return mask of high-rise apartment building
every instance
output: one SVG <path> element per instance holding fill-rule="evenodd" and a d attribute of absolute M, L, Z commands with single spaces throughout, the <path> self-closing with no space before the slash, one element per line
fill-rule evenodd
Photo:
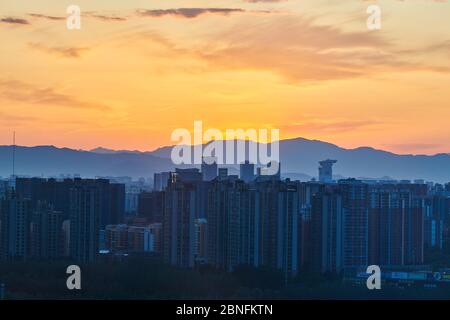
<path fill-rule="evenodd" d="M 350 179 L 339 181 L 339 188 L 342 196 L 343 218 L 343 267 L 349 267 L 368 266 L 368 261 L 369 230 L 368 221 L 368 185 L 358 180 Z"/>
<path fill-rule="evenodd" d="M 298 270 L 298 230 L 300 213 L 299 209 L 298 184 L 294 182 L 268 181 L 258 182 L 256 187 L 259 193 L 259 208 L 260 212 L 259 217 L 261 225 L 261 264 L 276 269 L 282 270 L 285 275 L 294 275 Z"/>
<path fill-rule="evenodd" d="M 8 199 L 0 200 L 0 220 L 1 226 L 0 259 L 7 260 L 24 260 L 30 255 L 30 228 L 32 215 L 31 204 L 30 200 L 24 199 L 12 194 Z"/>
<path fill-rule="evenodd" d="M 380 265 L 404 265 L 419 264 L 423 263 L 424 232 L 425 200 L 422 196 L 421 188 L 417 189 L 417 185 L 411 184 L 391 184 L 389 185 L 379 184 L 369 186 L 369 263 Z M 421 185 L 424 189 L 426 185 Z"/>
<path fill-rule="evenodd" d="M 70 206 L 70 254 L 73 259 L 79 262 L 85 263 L 95 261 L 97 257 L 99 249 L 99 241 L 101 209 L 101 192 L 100 187 L 86 183 L 85 185 L 78 185 L 71 188 L 69 192 Z"/>
<path fill-rule="evenodd" d="M 208 194 L 208 206 L 207 210 L 208 226 L 208 262 L 217 268 L 220 268 L 224 270 L 231 271 L 242 261 L 240 244 L 242 232 L 241 225 L 241 198 L 242 190 L 238 181 L 219 180 L 213 183 Z"/>
<path fill-rule="evenodd" d="M 312 256 L 312 262 L 313 270 L 317 272 L 339 272 L 343 267 L 343 233 L 344 231 L 343 216 L 342 196 L 337 188 L 330 187 L 313 196 L 313 202 L 311 216 L 311 230 Z"/>
<path fill-rule="evenodd" d="M 57 180 L 55 179 L 31 178 L 16 178 L 16 191 L 17 195 L 25 199 L 30 199 L 32 210 L 36 209 L 39 201 L 44 202 L 52 206 L 55 211 L 60 211 L 64 215 L 65 219 L 69 219 L 70 213 L 70 190 L 76 186 L 88 184 L 99 188 L 99 199 L 101 211 L 99 224 L 102 229 L 109 224 L 117 224 L 123 222 L 125 209 L 125 186 L 121 184 L 110 183 L 108 179 L 79 179 L 81 178 Z"/>
<path fill-rule="evenodd" d="M 190 182 L 177 181 L 178 177 L 174 177 L 173 181 L 170 182 L 165 191 L 163 218 L 163 257 L 165 262 L 174 265 L 184 267 L 193 267 L 195 258 L 195 233 L 194 222 L 198 208 L 198 184 Z"/>
<path fill-rule="evenodd" d="M 63 225 L 64 217 L 62 212 L 53 210 L 52 206 L 44 202 L 39 202 L 37 207 L 32 214 L 31 229 L 31 256 L 42 259 L 57 259 L 63 256 L 64 252 L 64 240 Z"/>

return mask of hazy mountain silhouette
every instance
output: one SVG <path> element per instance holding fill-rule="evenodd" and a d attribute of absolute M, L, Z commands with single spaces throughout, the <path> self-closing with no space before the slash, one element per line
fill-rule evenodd
<path fill-rule="evenodd" d="M 38 146 L 36 147 L 16 147 L 16 174 L 21 175 L 44 176 L 64 174 L 79 174 L 84 177 L 107 176 L 107 175 L 120 176 L 146 177 L 151 176 L 156 171 L 167 171 L 173 168 L 169 159 L 162 159 L 149 154 L 124 152 L 122 153 L 100 153 L 62 148 L 58 148 L 51 146 Z M 0 146 L 0 175 L 6 176 L 11 174 L 12 166 L 12 146 Z"/>
<path fill-rule="evenodd" d="M 88 151 L 100 154 L 114 154 L 121 153 L 136 154 L 140 154 L 143 153 L 137 150 L 129 151 L 131 150 L 117 150 L 109 149 L 101 147 L 98 147 Z"/>
<path fill-rule="evenodd" d="M 388 176 L 397 179 L 422 179 L 440 182 L 450 182 L 450 154 L 422 155 L 400 155 L 368 147 L 362 147 L 354 149 L 346 149 L 327 142 L 299 138 L 280 141 L 280 150 L 281 166 L 283 175 L 304 180 L 317 176 L 318 161 L 329 158 L 338 160 L 334 171 L 337 176 L 377 178 Z M 173 170 L 174 166 L 170 159 L 171 147 L 162 147 L 152 151 L 145 152 L 121 150 L 119 151 L 101 148 L 97 148 L 90 151 L 75 150 L 66 148 L 58 148 L 51 146 L 40 146 L 36 147 L 16 147 L 16 173 L 20 175 L 43 176 L 65 174 L 79 174 L 83 176 L 116 176 L 151 177 L 154 172 Z M 0 146 L 0 176 L 9 176 L 12 171 L 12 146 Z"/>

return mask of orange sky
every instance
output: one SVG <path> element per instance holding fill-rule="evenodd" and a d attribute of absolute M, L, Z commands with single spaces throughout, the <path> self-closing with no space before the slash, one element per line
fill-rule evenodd
<path fill-rule="evenodd" d="M 10 144 L 13 130 L 17 132 L 18 145 L 52 145 L 88 149 L 100 146 L 109 148 L 149 150 L 170 143 L 171 132 L 178 128 L 192 129 L 194 120 L 202 120 L 205 128 L 231 129 L 242 128 L 279 128 L 281 138 L 303 137 L 328 141 L 348 148 L 367 145 L 400 153 L 425 153 L 450 152 L 450 2 L 440 0 L 386 0 L 382 1 L 346 0 L 213 0 L 172 1 L 116 0 L 17 0 L 0 2 L 0 144 Z M 367 5 L 378 3 L 382 10 L 382 30 L 370 31 L 366 29 Z M 71 4 L 80 5 L 83 14 L 81 30 L 66 30 L 66 7 Z"/>

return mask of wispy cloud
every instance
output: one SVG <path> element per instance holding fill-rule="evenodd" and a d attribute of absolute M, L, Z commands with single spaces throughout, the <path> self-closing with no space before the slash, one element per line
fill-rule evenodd
<path fill-rule="evenodd" d="M 93 12 L 82 12 L 82 16 L 88 18 L 92 18 L 104 21 L 126 21 L 127 17 L 115 15 L 104 14 L 92 11 Z M 44 14 L 36 13 L 29 13 L 28 16 L 39 19 L 51 20 L 55 21 L 60 20 L 64 20 L 68 17 L 62 16 L 53 16 Z"/>
<path fill-rule="evenodd" d="M 52 16 L 43 14 L 35 13 L 31 13 L 27 14 L 31 17 L 36 18 L 38 18 L 50 20 L 65 20 L 66 18 L 67 17 L 59 16 Z"/>
<path fill-rule="evenodd" d="M 259 16 L 260 21 L 254 19 L 251 23 L 247 21 L 241 22 L 230 29 L 215 36 L 207 47 L 198 49 L 198 55 L 211 64 L 228 69 L 259 69 L 271 71 L 293 82 L 309 82 L 367 76 L 380 72 L 393 71 L 412 71 L 421 70 L 445 72 L 449 71 L 447 66 L 428 64 L 420 64 L 409 61 L 407 56 L 397 54 L 392 40 L 384 38 L 378 34 L 361 31 L 350 32 L 342 30 L 335 26 L 320 25 L 312 18 L 294 16 L 272 16 L 268 18 Z"/>
<path fill-rule="evenodd" d="M 0 19 L 0 22 L 11 24 L 14 24 L 25 25 L 29 24 L 29 21 L 25 19 L 21 18 L 7 17 Z"/>
<path fill-rule="evenodd" d="M 81 57 L 82 53 L 87 51 L 90 49 L 86 47 L 63 47 L 65 46 L 51 47 L 47 46 L 41 43 L 29 43 L 28 45 L 32 48 L 46 53 L 53 54 L 66 58 L 77 58 Z"/>
<path fill-rule="evenodd" d="M 211 70 L 222 68 L 226 70 L 242 69 L 261 70 L 275 73 L 292 82 L 307 82 L 356 77 L 364 75 L 374 66 L 392 65 L 399 66 L 398 59 L 386 50 L 392 44 L 373 33 L 359 32 L 345 32 L 334 26 L 316 25 L 314 19 L 287 15 L 272 15 L 268 16 L 256 16 L 251 20 L 240 20 L 231 27 L 225 30 L 211 33 L 210 37 L 202 44 L 191 47 L 182 44 L 173 39 L 162 36 L 162 40 L 150 34 L 150 39 L 166 47 L 173 54 L 187 56 L 205 61 L 209 64 Z"/>
<path fill-rule="evenodd" d="M 111 15 L 103 14 L 95 12 L 85 12 L 84 11 L 83 16 L 87 17 L 94 18 L 105 21 L 127 21 L 127 17 L 123 16 Z"/>
<path fill-rule="evenodd" d="M 101 104 L 87 102 L 76 97 L 62 93 L 51 87 L 36 87 L 27 83 L 15 80 L 0 80 L 0 98 L 3 99 L 19 103 L 25 103 L 39 105 L 75 108 L 103 110 L 110 109 L 106 106 Z"/>
<path fill-rule="evenodd" d="M 450 54 L 450 40 L 446 40 L 440 42 L 425 46 L 421 48 L 406 49 L 400 50 L 397 51 L 398 54 L 406 54 L 413 55 L 422 54 L 439 53 Z"/>
<path fill-rule="evenodd" d="M 211 14 L 228 15 L 234 13 L 244 12 L 245 10 L 238 8 L 178 8 L 176 9 L 155 9 L 153 10 L 139 9 L 136 11 L 138 15 L 143 16 L 154 17 L 173 16 L 185 18 L 195 18 L 201 15 L 207 14 Z"/>

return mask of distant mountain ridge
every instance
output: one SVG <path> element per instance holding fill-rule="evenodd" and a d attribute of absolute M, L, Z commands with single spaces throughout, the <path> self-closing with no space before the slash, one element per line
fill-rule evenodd
<path fill-rule="evenodd" d="M 280 140 L 280 154 L 282 174 L 289 176 L 306 177 L 317 177 L 318 161 L 326 159 L 334 159 L 338 161 L 334 167 L 334 174 L 345 177 L 361 177 L 376 178 L 388 176 L 397 179 L 423 179 L 442 183 L 450 181 L 450 154 L 422 155 L 401 155 L 368 147 L 361 147 L 353 149 L 346 149 L 330 143 L 317 140 L 310 140 L 302 138 Z M 146 152 L 98 148 L 88 151 L 50 146 L 22 147 L 16 146 L 16 173 L 20 175 L 39 176 L 52 176 L 62 174 L 79 174 L 84 177 L 107 176 L 114 176 L 151 177 L 156 172 L 173 170 L 174 166 L 170 159 L 171 146 L 162 147 L 155 150 Z M 12 171 L 12 146 L 0 146 L 0 176 L 9 176 Z M 235 173 L 237 166 L 231 166 Z"/>

